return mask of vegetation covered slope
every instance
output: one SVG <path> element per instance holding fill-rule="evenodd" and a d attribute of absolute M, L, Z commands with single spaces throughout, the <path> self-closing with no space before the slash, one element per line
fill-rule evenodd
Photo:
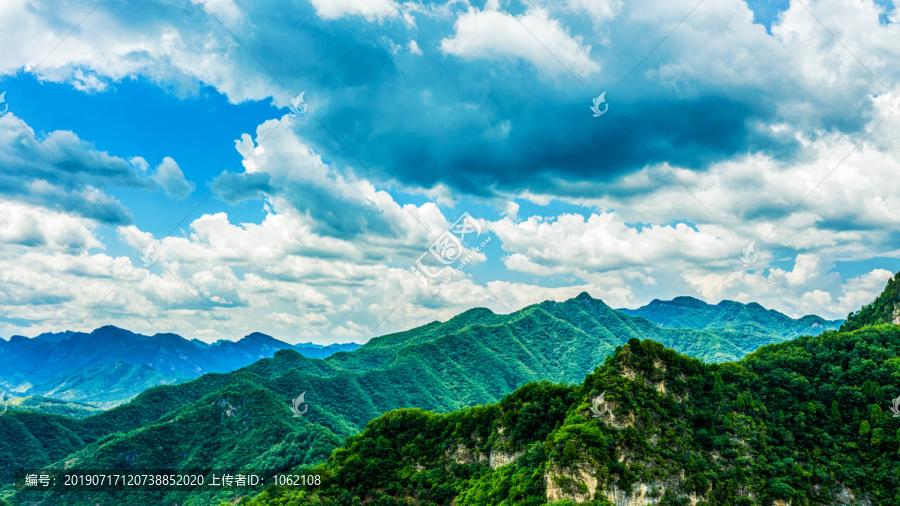
<path fill-rule="evenodd" d="M 411 409 L 393 411 L 377 419 L 335 451 L 321 472 L 334 474 L 330 484 L 316 492 L 273 487 L 240 505 L 375 504 L 535 505 L 580 503 L 601 505 L 638 504 L 760 505 L 765 504 L 900 504 L 900 421 L 886 412 L 900 392 L 900 326 L 880 325 L 845 333 L 832 332 L 765 347 L 739 362 L 707 365 L 650 341 L 629 340 L 577 387 L 537 383 L 525 385 L 499 403 L 440 414 Z M 599 420 L 590 409 L 604 392 L 606 404 L 598 403 Z"/>
<path fill-rule="evenodd" d="M 735 336 L 755 336 L 761 339 L 770 338 L 772 342 L 779 342 L 805 335 L 817 335 L 827 330 L 838 329 L 843 320 L 828 320 L 815 315 L 807 315 L 799 319 L 795 319 L 777 311 L 767 309 L 757 303 L 744 304 L 739 302 L 725 300 L 713 305 L 692 297 L 685 296 L 666 301 L 655 299 L 648 304 L 637 309 L 619 309 L 627 314 L 643 317 L 666 328 L 686 328 L 711 331 L 718 335 Z"/>
<path fill-rule="evenodd" d="M 134 467 L 152 464 L 170 468 L 213 466 L 224 459 L 236 463 L 227 449 L 234 445 L 246 449 L 243 455 L 266 455 L 270 439 L 249 440 L 244 432 L 221 433 L 218 425 L 225 416 L 255 416 L 244 408 L 262 402 L 271 403 L 265 411 L 290 420 L 290 401 L 304 391 L 309 409 L 302 419 L 340 438 L 358 432 L 372 419 L 390 410 L 411 407 L 442 411 L 495 402 L 528 381 L 545 380 L 562 383 L 576 383 L 630 338 L 651 338 L 684 353 L 713 362 L 738 358 L 756 347 L 752 342 L 723 338 L 715 334 L 685 329 L 663 329 L 645 319 L 627 316 L 584 294 L 565 302 L 544 302 L 509 315 L 497 315 L 483 309 L 469 311 L 445 323 L 434 322 L 419 329 L 380 337 L 356 351 L 336 354 L 325 360 L 307 358 L 291 350 L 280 350 L 276 355 L 229 374 L 208 374 L 184 384 L 155 387 L 136 397 L 133 401 L 101 414 L 77 420 L 43 414 L 12 412 L 0 418 L 0 432 L 6 436 L 0 442 L 0 478 L 7 478 L 16 467 L 34 467 L 60 461 L 109 467 L 121 466 L 123 459 L 106 448 L 130 449 L 132 456 L 124 461 Z M 288 461 L 270 460 L 260 464 L 297 465 L 307 463 L 319 453 L 295 452 Z M 182 451 L 183 446 L 203 446 L 212 435 L 223 438 L 200 454 Z M 184 435 L 180 442 L 150 437 L 161 430 Z M 326 437 L 323 444 L 337 445 L 336 440 Z M 273 429 L 274 438 L 284 433 Z"/>
<path fill-rule="evenodd" d="M 111 407 L 126 401 L 143 391 L 156 385 L 182 382 L 210 372 L 230 372 L 264 358 L 271 358 L 277 350 L 292 349 L 307 357 L 323 358 L 339 351 L 351 351 L 360 347 L 354 343 L 324 346 L 307 343 L 291 345 L 261 333 L 252 333 L 237 341 L 220 341 L 211 344 L 169 333 L 143 335 L 113 326 L 104 326 L 89 333 L 77 332 L 47 333 L 31 338 L 13 336 L 8 340 L 0 340 L 0 387 L 20 395 L 38 395 Z"/>
<path fill-rule="evenodd" d="M 863 307 L 858 311 L 849 314 L 845 322 L 841 327 L 841 331 L 848 331 L 861 328 L 866 325 L 870 325 L 884 323 L 900 324 L 900 273 L 897 273 L 887 284 L 882 293 L 872 302 Z"/>
<path fill-rule="evenodd" d="M 193 376 L 180 373 L 162 373 L 144 364 L 133 365 L 122 362 L 111 365 L 104 364 L 83 368 L 70 369 L 45 382 L 33 386 L 27 390 L 27 395 L 47 397 L 59 400 L 80 403 L 89 403 L 101 408 L 109 408 L 121 404 L 153 386 L 178 383 L 190 380 Z"/>

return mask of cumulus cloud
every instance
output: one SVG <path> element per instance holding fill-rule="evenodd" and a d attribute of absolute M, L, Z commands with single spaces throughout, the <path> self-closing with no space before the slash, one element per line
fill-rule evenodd
<path fill-rule="evenodd" d="M 156 170 L 156 174 L 152 177 L 165 191 L 167 195 L 173 198 L 181 199 L 189 195 L 194 190 L 195 184 L 186 180 L 182 171 L 174 160 L 169 157 L 165 157 L 163 161 Z"/>
<path fill-rule="evenodd" d="M 600 70 L 600 65 L 591 58 L 591 46 L 583 44 L 581 37 L 571 35 L 558 20 L 551 18 L 549 11 L 542 8 L 533 8 L 516 19 L 512 14 L 492 9 L 480 10 L 470 7 L 469 11 L 459 16 L 454 26 L 454 35 L 441 41 L 441 50 L 445 53 L 467 59 L 484 58 L 490 59 L 505 58 L 520 58 L 530 62 L 544 75 L 555 76 L 565 72 L 573 72 L 581 76 L 587 76 Z"/>
<path fill-rule="evenodd" d="M 0 201 L 0 242 L 9 245 L 15 245 L 74 253 L 81 253 L 93 248 L 102 248 L 102 243 L 93 235 L 93 228 L 90 222 L 64 213 L 49 211 L 42 208 L 13 201 Z"/>
<path fill-rule="evenodd" d="M 324 19 L 334 19 L 346 16 L 360 15 L 369 20 L 383 17 L 394 11 L 396 4 L 388 0 L 311 0 L 312 5 L 314 6 L 318 15 Z"/>
<path fill-rule="evenodd" d="M 793 134 L 774 127 L 786 122 L 815 135 L 860 134 L 874 114 L 872 93 L 896 93 L 897 70 L 888 63 L 900 57 L 894 41 L 899 25 L 878 21 L 883 9 L 867 0 L 857 10 L 838 0 L 815 1 L 817 16 L 858 56 L 864 67 L 797 3 L 791 4 L 769 34 L 743 0 L 728 0 L 702 4 L 680 23 L 697 2 L 656 0 L 635 4 L 613 1 L 528 2 L 525 12 L 513 15 L 493 3 L 480 10 L 463 2 L 400 5 L 404 23 L 384 23 L 377 36 L 347 45 L 344 16 L 384 16 L 395 6 L 390 2 L 338 1 L 257 5 L 224 1 L 184 4 L 133 3 L 103 5 L 37 69 L 37 78 L 87 86 L 87 80 L 112 84 L 136 76 L 183 94 L 197 93 L 206 84 L 225 94 L 232 103 L 270 98 L 284 107 L 295 94 L 325 78 L 315 113 L 358 156 L 403 183 L 427 189 L 443 185 L 462 193 L 480 195 L 506 192 L 522 182 L 522 190 L 544 190 L 554 174 L 575 184 L 605 182 L 643 167 L 649 161 L 645 147 L 663 160 L 695 171 L 750 151 L 789 160 L 800 146 Z M 0 36 L 9 50 L 0 57 L 0 72 L 9 74 L 36 64 L 92 6 L 75 3 L 64 9 L 46 2 L 7 2 L 3 19 L 15 19 Z M 589 98 L 610 89 L 611 119 L 618 117 L 641 142 L 613 121 L 587 123 L 554 148 L 587 109 Z M 394 52 L 392 41 L 410 41 L 413 34 L 418 48 L 438 47 L 451 58 L 411 59 L 406 51 Z M 310 143 L 347 163 L 353 160 L 326 132 L 307 132 Z M 501 60 L 527 62 L 506 67 L 508 79 L 487 79 Z M 523 182 L 518 167 L 532 167 L 552 150 L 554 154 Z M 205 11 L 209 10 L 244 42 L 246 51 Z M 585 13 L 603 24 L 603 31 L 579 22 Z M 566 77 L 563 65 L 582 78 L 589 91 Z M 416 18 L 427 18 L 429 29 L 416 29 Z M 613 93 L 609 84 L 629 76 Z M 665 37 L 650 59 L 642 59 Z M 142 11 L 139 23 L 130 9 Z M 583 160 L 603 160 L 601 167 Z M 866 71 L 875 73 L 885 88 Z M 39 41 L 22 46 L 20 40 Z"/>
<path fill-rule="evenodd" d="M 97 326 L 108 319 L 141 331 L 160 325 L 195 337 L 220 338 L 221 329 L 197 331 L 196 321 L 212 311 L 229 328 L 317 338 L 364 337 L 389 313 L 378 333 L 407 328 L 481 304 L 503 312 L 549 298 L 567 298 L 585 290 L 621 307 L 684 294 L 757 302 L 798 315 L 810 310 L 838 318 L 878 294 L 888 270 L 868 266 L 864 275 L 841 275 L 837 263 L 898 256 L 898 146 L 892 123 L 886 122 L 855 150 L 856 142 L 888 115 L 888 103 L 897 93 L 898 24 L 878 22 L 882 10 L 869 0 L 853 5 L 831 0 L 810 3 L 817 16 L 859 59 L 852 56 L 795 1 L 766 32 L 742 0 L 707 1 L 667 35 L 697 3 L 690 0 L 528 2 L 523 12 L 509 13 L 493 0 L 480 10 L 464 1 L 427 5 L 409 3 L 361 44 L 358 30 L 392 12 L 392 2 L 341 1 L 260 5 L 229 0 L 185 3 L 105 3 L 36 70 L 38 80 L 66 83 L 86 94 L 109 93 L 130 78 L 144 79 L 182 97 L 210 86 L 234 103 L 268 99 L 283 107 L 300 90 L 323 84 L 307 96 L 314 121 L 290 121 L 269 137 L 275 119 L 235 142 L 244 167 L 207 182 L 227 204 L 256 199 L 265 211 L 261 220 L 247 222 L 223 206 L 193 220 L 185 237 L 158 238 L 159 262 L 149 267 L 111 247 L 94 225 L 118 226 L 118 240 L 136 252 L 155 238 L 135 226 L 116 189 L 164 190 L 171 198 L 184 198 L 195 188 L 174 160 L 122 159 L 66 131 L 50 132 L 39 147 L 11 112 L 0 121 L 0 238 L 14 247 L 0 255 L 5 293 L 0 308 L 36 331 L 68 328 L 126 275 L 129 279 L 84 325 Z M 447 208 L 475 198 L 500 196 L 517 188 L 498 217 L 484 224 L 497 241 L 475 261 L 498 272 L 480 282 L 465 272 L 433 297 L 406 268 L 459 211 Z M 0 6 L 0 73 L 11 75 L 34 67 L 94 4 L 11 1 Z M 609 89 L 610 115 L 588 119 L 590 98 Z M 750 240 L 757 240 L 758 262 L 744 270 L 738 256 Z M 568 79 L 567 67 L 586 85 Z"/>
<path fill-rule="evenodd" d="M 621 0 L 568 0 L 567 7 L 576 12 L 585 12 L 597 23 L 614 18 L 621 10 L 623 3 Z"/>
<path fill-rule="evenodd" d="M 256 133 L 257 142 L 265 137 L 265 148 L 253 150 L 254 140 L 245 133 L 235 147 L 246 156 L 243 161 L 244 173 L 222 174 L 216 184 L 216 191 L 226 199 L 237 201 L 263 194 L 279 207 L 288 206 L 310 217 L 309 225 L 316 233 L 344 239 L 363 234 L 379 236 L 382 241 L 395 241 L 404 238 L 419 238 L 430 231 L 413 219 L 410 213 L 421 214 L 422 208 L 411 211 L 395 203 L 389 194 L 376 188 L 374 184 L 350 171 L 341 170 L 324 162 L 308 143 L 289 128 L 274 130 L 278 120 L 272 120 L 259 126 Z M 434 222 L 433 210 L 431 217 L 418 218 Z"/>

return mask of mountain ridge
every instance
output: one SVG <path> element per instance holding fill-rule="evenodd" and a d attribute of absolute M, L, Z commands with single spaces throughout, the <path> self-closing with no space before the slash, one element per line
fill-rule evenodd
<path fill-rule="evenodd" d="M 168 332 L 145 335 L 107 324 L 89 333 L 68 331 L 41 334 L 31 339 L 17 334 L 0 342 L 0 383 L 6 390 L 25 395 L 59 396 L 63 400 L 97 403 L 107 407 L 123 402 L 149 387 L 162 383 L 180 382 L 209 373 L 231 372 L 263 358 L 269 358 L 280 349 L 292 349 L 304 355 L 323 358 L 335 353 L 359 348 L 355 343 L 324 345 L 309 343 L 289 344 L 256 331 L 237 341 L 220 340 L 213 343 L 186 339 L 177 334 Z M 144 365 L 153 369 L 156 373 L 144 372 L 130 377 L 134 384 L 109 385 L 100 392 L 64 387 L 74 384 L 106 383 L 120 362 L 135 366 Z"/>
<path fill-rule="evenodd" d="M 738 362 L 708 365 L 648 340 L 630 339 L 576 385 L 536 382 L 523 385 L 497 403 L 438 414 L 419 409 L 395 410 L 371 421 L 363 432 L 346 440 L 315 473 L 331 477 L 328 484 L 313 493 L 274 487 L 240 503 L 249 506 L 284 504 L 349 504 L 359 501 L 400 506 L 412 497 L 420 506 L 501 504 L 550 505 L 590 504 L 595 506 L 680 505 L 833 504 L 882 505 L 900 503 L 900 466 L 893 457 L 900 451 L 900 431 L 895 420 L 881 410 L 900 394 L 900 386 L 877 381 L 895 370 L 900 356 L 900 325 L 874 324 L 848 332 L 831 332 L 762 347 Z M 867 368 L 833 371 L 828 365 L 857 357 L 873 363 Z"/>
<path fill-rule="evenodd" d="M 667 301 L 656 299 L 641 307 L 634 309 L 622 308 L 618 310 L 633 316 L 640 316 L 666 327 L 691 328 L 699 330 L 725 331 L 735 323 L 748 326 L 744 330 L 750 332 L 750 328 L 754 328 L 757 334 L 780 337 L 784 340 L 806 335 L 814 335 L 826 330 L 837 330 L 844 320 L 828 320 L 817 315 L 805 315 L 799 318 L 792 318 L 774 309 L 768 309 L 755 302 L 747 303 L 725 300 L 712 304 L 690 296 L 679 296 Z"/>
<path fill-rule="evenodd" d="M 888 281 L 884 289 L 876 299 L 855 312 L 851 312 L 841 327 L 841 331 L 851 331 L 868 325 L 888 323 L 900 324 L 900 271 Z"/>

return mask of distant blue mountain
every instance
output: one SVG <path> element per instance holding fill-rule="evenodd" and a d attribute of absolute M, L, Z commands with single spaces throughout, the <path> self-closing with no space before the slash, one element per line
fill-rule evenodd
<path fill-rule="evenodd" d="M 720 335 L 738 337 L 742 335 L 759 337 L 768 336 L 775 342 L 793 339 L 802 335 L 817 335 L 827 330 L 837 330 L 844 320 L 828 320 L 815 315 L 808 315 L 795 319 L 777 311 L 765 308 L 757 303 L 744 304 L 740 302 L 725 300 L 713 305 L 689 296 L 683 296 L 667 301 L 655 299 L 645 306 L 635 309 L 617 309 L 629 315 L 642 317 L 664 328 L 685 328 L 714 332 Z"/>
<path fill-rule="evenodd" d="M 292 345 L 261 333 L 253 333 L 237 341 L 218 341 L 212 344 L 194 339 L 190 341 L 174 333 L 143 335 L 113 326 L 104 326 L 89 333 L 77 332 L 44 333 L 32 338 L 16 335 L 7 340 L 0 340 L 0 388 L 18 395 L 40 395 L 72 401 L 96 403 L 105 406 L 121 403 L 147 388 L 164 383 L 176 383 L 192 379 L 207 373 L 231 372 L 261 359 L 270 358 L 279 350 L 292 349 L 309 358 L 325 358 L 337 352 L 353 351 L 361 346 L 356 343 L 324 345 L 305 343 Z"/>

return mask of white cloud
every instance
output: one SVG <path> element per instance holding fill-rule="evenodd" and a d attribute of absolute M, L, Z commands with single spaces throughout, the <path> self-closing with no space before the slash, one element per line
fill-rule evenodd
<path fill-rule="evenodd" d="M 287 127 L 271 136 L 260 149 L 251 152 L 275 121 L 241 137 L 235 148 L 247 157 L 225 199 L 265 199 L 265 217 L 258 223 L 241 223 L 225 212 L 209 212 L 190 223 L 190 237 L 160 238 L 158 265 L 143 269 L 135 254 L 90 251 L 105 244 L 94 225 L 109 208 L 117 213 L 116 225 L 131 223 L 129 211 L 111 195 L 113 187 L 163 189 L 176 198 L 194 189 L 174 160 L 166 158 L 153 174 L 143 157 L 119 158 L 86 143 L 72 132 L 51 132 L 46 141 L 89 185 L 81 189 L 34 143 L 11 113 L 0 120 L 0 164 L 5 202 L 0 203 L 0 240 L 16 245 L 0 254 L 3 288 L 0 312 L 36 322 L 34 331 L 70 328 L 97 303 L 91 294 L 104 293 L 138 267 L 84 325 L 89 328 L 111 320 L 139 331 L 166 328 L 192 337 L 221 338 L 221 330 L 191 294 L 162 267 L 170 268 L 229 328 L 317 338 L 365 336 L 387 313 L 392 314 L 375 334 L 447 317 L 476 304 L 503 311 L 550 298 L 564 299 L 586 290 L 617 307 L 685 293 L 758 302 L 797 315 L 808 309 L 836 318 L 872 299 L 883 286 L 887 271 L 880 268 L 847 280 L 834 271 L 834 262 L 900 255 L 891 234 L 900 224 L 899 142 L 891 119 L 817 188 L 824 176 L 852 150 L 860 136 L 840 134 L 839 121 L 874 125 L 884 117 L 895 89 L 881 90 L 865 70 L 795 1 L 768 35 L 741 0 L 724 0 L 701 5 L 629 79 L 642 114 L 653 114 L 654 99 L 724 96 L 777 112 L 780 123 L 748 125 L 748 129 L 767 129 L 804 146 L 791 160 L 750 152 L 698 169 L 654 165 L 575 195 L 582 182 L 560 181 L 554 190 L 573 189 L 573 195 L 527 193 L 529 199 L 544 206 L 560 199 L 585 206 L 588 219 L 569 213 L 541 220 L 532 206 L 509 203 L 505 216 L 489 224 L 504 255 L 500 260 L 482 254 L 477 261 L 502 262 L 511 273 L 532 282 L 485 279 L 489 290 L 462 273 L 433 298 L 405 268 L 448 223 L 435 204 L 403 205 L 364 177 L 360 167 L 339 167 L 324 161 L 312 144 Z M 41 65 L 35 76 L 94 93 L 128 77 L 141 76 L 181 95 L 196 92 L 203 83 L 225 94 L 232 103 L 272 96 L 277 84 L 194 0 L 156 18 L 150 15 L 137 21 L 111 6 L 102 6 Z M 547 77 L 566 73 L 559 61 L 579 76 L 596 76 L 602 67 L 624 74 L 696 4 L 686 0 L 640 3 L 570 0 L 543 7 L 534 1 L 518 18 L 499 10 L 497 1 L 482 11 L 457 1 L 434 7 L 404 5 L 402 27 L 415 28 L 412 12 L 455 21 L 439 44 L 444 53 L 465 60 L 525 60 Z M 22 0 L 0 4 L 0 72 L 9 75 L 40 61 L 92 6 L 80 3 L 66 9 Z M 815 1 L 816 14 L 890 89 L 897 80 L 899 24 L 880 25 L 873 2 Z M 277 59 L 308 66 L 312 60 L 294 30 L 269 30 L 284 14 L 276 8 L 245 13 L 230 0 L 218 0 L 204 5 L 255 50 L 263 32 L 271 45 L 286 49 Z M 394 9 L 390 1 L 313 1 L 322 19 L 356 16 L 377 20 Z M 461 196 L 449 187 L 414 188 L 402 181 L 395 186 L 452 206 Z M 760 257 L 756 265 L 728 276 L 745 244 L 756 238 Z M 137 252 L 153 238 L 144 230 L 122 227 L 119 239 Z M 570 12 L 587 13 L 603 33 L 576 33 Z M 766 237 L 783 216 L 815 188 L 815 192 L 770 236 Z M 406 32 L 399 38 L 413 55 L 423 51 Z M 509 134 L 512 122 L 498 116 L 497 139 Z M 703 207 L 670 177 L 667 167 L 703 202 Z M 424 48 L 434 47 L 434 34 L 415 33 Z M 804 303 L 794 301 L 779 279 Z M 436 90 L 438 106 L 449 101 Z"/>
<path fill-rule="evenodd" d="M 583 77 L 599 71 L 601 66 L 591 58 L 591 46 L 584 44 L 580 36 L 570 34 L 559 20 L 551 18 L 548 10 L 543 8 L 533 8 L 517 18 L 510 14 L 496 10 L 480 10 L 470 7 L 468 11 L 460 15 L 455 23 L 453 36 L 442 40 L 440 47 L 444 53 L 467 59 L 521 58 L 533 64 L 543 75 L 556 76 L 569 71 Z"/>
<path fill-rule="evenodd" d="M 596 24 L 613 18 L 620 12 L 623 4 L 622 0 L 568 0 L 567 5 L 568 9 L 578 12 L 586 12 Z"/>
<path fill-rule="evenodd" d="M 669 265 L 697 261 L 702 262 L 731 256 L 739 244 L 736 240 L 725 240 L 725 231 L 719 227 L 707 226 L 698 230 L 683 224 L 671 226 L 649 226 L 640 231 L 624 223 L 616 213 L 591 214 L 587 221 L 580 215 L 562 214 L 552 221 L 533 216 L 526 221 L 516 222 L 509 216 L 491 224 L 489 228 L 500 237 L 504 250 L 511 254 L 503 259 L 507 268 L 541 276 L 571 273 L 578 269 L 588 272 L 603 272 L 637 266 Z"/>
<path fill-rule="evenodd" d="M 335 19 L 347 16 L 360 15 L 371 21 L 375 19 L 384 17 L 394 11 L 395 5 L 389 0 L 311 0 L 312 5 L 314 6 L 318 15 L 324 19 Z"/>
<path fill-rule="evenodd" d="M 169 157 L 165 157 L 163 161 L 159 166 L 155 175 L 151 178 L 162 186 L 168 196 L 178 199 L 186 197 L 192 192 L 195 186 L 193 183 L 186 180 L 182 171 L 174 160 Z"/>
<path fill-rule="evenodd" d="M 8 246 L 17 245 L 53 250 L 59 250 L 80 254 L 92 248 L 101 248 L 102 244 L 93 234 L 93 227 L 89 221 L 65 214 L 14 201 L 0 200 L 0 241 Z"/>

